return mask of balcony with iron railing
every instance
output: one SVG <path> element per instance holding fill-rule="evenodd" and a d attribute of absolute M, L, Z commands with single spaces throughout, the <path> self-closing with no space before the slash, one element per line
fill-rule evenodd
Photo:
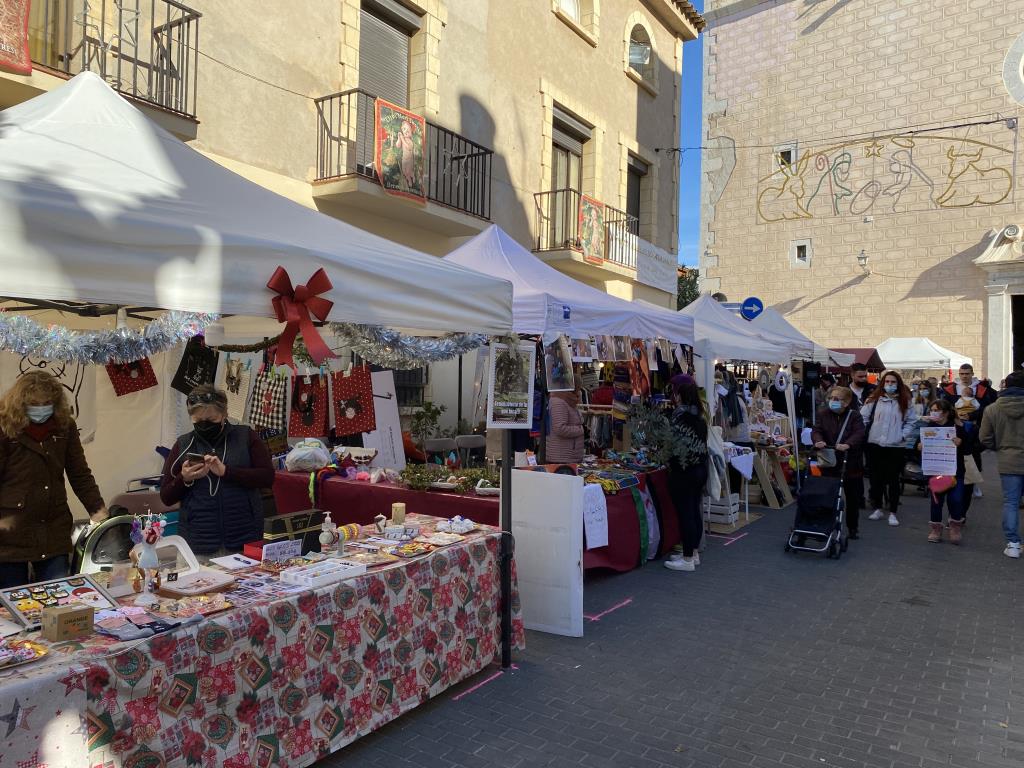
<path fill-rule="evenodd" d="M 317 132 L 315 198 L 341 201 L 379 213 L 392 215 L 408 207 L 395 204 L 397 199 L 384 194 L 380 186 L 375 161 L 375 96 L 363 90 L 355 89 L 317 98 Z M 465 234 L 482 229 L 490 221 L 493 150 L 427 120 L 424 139 L 423 156 L 427 208 L 420 217 L 412 209 L 403 211 L 423 226 L 451 234 Z M 470 216 L 477 222 L 466 221 Z"/>
<path fill-rule="evenodd" d="M 200 13 L 172 0 L 36 0 L 31 7 L 28 26 L 29 52 L 34 68 L 71 76 L 87 71 L 95 72 L 123 95 L 192 121 L 196 119 L 196 102 Z"/>
<path fill-rule="evenodd" d="M 585 248 L 580 211 L 583 197 L 579 191 L 571 189 L 561 189 L 534 194 L 537 217 L 537 242 L 535 252 L 550 255 L 549 261 L 567 259 L 601 268 L 612 267 L 614 271 L 625 270 L 637 270 L 639 220 L 625 212 L 607 205 L 602 206 L 603 219 L 599 224 L 603 236 L 595 254 L 592 243 Z"/>

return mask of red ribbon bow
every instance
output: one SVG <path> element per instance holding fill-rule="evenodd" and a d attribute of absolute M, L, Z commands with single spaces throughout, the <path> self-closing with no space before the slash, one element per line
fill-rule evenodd
<path fill-rule="evenodd" d="M 309 278 L 306 285 L 298 285 L 293 290 L 289 274 L 279 265 L 266 286 L 277 294 L 272 301 L 277 321 L 287 323 L 276 348 L 275 365 L 287 365 L 294 368 L 293 349 L 295 338 L 301 332 L 307 348 L 314 362 L 319 366 L 327 358 L 336 356 L 324 342 L 312 320 L 311 315 L 321 321 L 326 321 L 334 302 L 318 296 L 334 287 L 322 267 Z"/>

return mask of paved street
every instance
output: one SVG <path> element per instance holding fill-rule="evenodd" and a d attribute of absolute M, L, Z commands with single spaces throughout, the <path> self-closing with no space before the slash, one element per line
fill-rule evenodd
<path fill-rule="evenodd" d="M 841 562 L 782 552 L 791 511 L 769 513 L 729 546 L 714 538 L 697 573 L 672 573 L 657 563 L 625 575 L 587 579 L 586 612 L 593 615 L 632 597 L 631 603 L 586 626 L 586 638 L 576 640 L 529 633 L 527 651 L 516 658 L 519 669 L 465 694 L 494 672 L 487 672 L 348 748 L 323 765 L 368 766 L 572 766 L 658 768 L 662 766 L 908 768 L 1021 766 L 1024 762 L 1024 624 L 1019 609 L 1024 563 L 1003 557 L 994 460 L 988 454 L 987 496 L 975 501 L 962 547 L 927 544 L 927 501 L 911 490 L 898 530 L 869 520 Z"/>

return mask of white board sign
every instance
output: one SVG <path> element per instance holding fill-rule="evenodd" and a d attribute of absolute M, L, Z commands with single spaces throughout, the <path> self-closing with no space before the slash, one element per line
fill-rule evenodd
<path fill-rule="evenodd" d="M 512 507 L 512 531 L 514 535 L 518 579 L 525 628 L 577 638 L 583 636 L 583 481 L 581 477 L 528 470 L 513 470 L 511 487 Z"/>
<path fill-rule="evenodd" d="M 406 464 L 401 428 L 399 410 L 393 371 L 389 370 L 371 373 L 371 378 L 377 429 L 363 435 L 363 445 L 367 448 L 375 448 L 378 452 L 370 466 L 403 470 Z"/>
<path fill-rule="evenodd" d="M 920 437 L 922 445 L 922 473 L 927 476 L 935 476 L 940 475 L 955 476 L 957 471 L 957 448 L 952 442 L 956 435 L 956 427 L 925 427 L 921 429 Z"/>
<path fill-rule="evenodd" d="M 586 538 L 586 549 L 593 549 L 608 546 L 608 516 L 606 498 L 602 486 L 598 484 L 585 484 L 583 496 L 583 521 Z"/>

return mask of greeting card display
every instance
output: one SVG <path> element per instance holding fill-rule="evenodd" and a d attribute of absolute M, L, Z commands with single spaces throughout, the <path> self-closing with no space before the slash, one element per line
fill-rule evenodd
<path fill-rule="evenodd" d="M 256 376 L 250 401 L 249 414 L 249 422 L 252 427 L 258 430 L 271 429 L 284 432 L 286 428 L 286 400 L 287 378 L 275 374 L 272 370 L 265 369 Z"/>
<path fill-rule="evenodd" d="M 245 410 L 249 395 L 251 380 L 250 362 L 239 358 L 232 358 L 229 352 L 226 360 L 219 372 L 218 387 L 225 392 L 228 402 L 228 416 L 232 423 L 245 423 Z"/>
<path fill-rule="evenodd" d="M 216 372 L 218 359 L 218 352 L 204 345 L 203 338 L 198 336 L 192 338 L 188 341 L 181 361 L 171 384 L 173 388 L 187 395 L 196 387 L 205 384 L 213 384 Z"/>
<path fill-rule="evenodd" d="M 0 600 L 10 613 L 14 619 L 30 629 L 37 629 L 41 623 L 42 612 L 45 607 L 78 604 L 88 605 L 98 610 L 108 609 L 117 607 L 117 601 L 92 580 L 90 576 L 83 574 L 25 585 L 0 589 Z"/>
<path fill-rule="evenodd" d="M 152 364 L 148 358 L 144 358 L 128 363 L 110 363 L 105 366 L 115 393 L 118 397 L 157 386 L 158 382 Z"/>
<path fill-rule="evenodd" d="M 328 433 L 328 393 L 327 378 L 321 375 L 309 376 L 301 376 L 295 375 L 292 381 L 291 409 L 288 426 L 288 434 L 292 437 L 321 437 Z"/>
<path fill-rule="evenodd" d="M 336 434 L 340 436 L 375 431 L 376 421 L 373 398 L 371 373 L 369 367 L 364 366 L 359 368 L 354 368 L 349 375 L 339 372 L 332 375 L 332 396 L 334 405 Z"/>

